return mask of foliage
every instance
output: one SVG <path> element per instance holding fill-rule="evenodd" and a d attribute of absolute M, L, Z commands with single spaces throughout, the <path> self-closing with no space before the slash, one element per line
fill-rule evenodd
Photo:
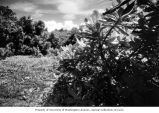
<path fill-rule="evenodd" d="M 69 32 L 66 30 L 57 30 L 53 31 L 54 36 L 58 41 L 58 45 L 61 46 L 66 42 L 69 37 Z"/>
<path fill-rule="evenodd" d="M 0 58 L 4 57 L 5 56 L 5 52 L 4 48 L 0 48 Z"/>
<path fill-rule="evenodd" d="M 48 51 L 48 56 L 58 56 L 59 52 L 59 49 L 55 48 L 57 49 L 49 48 Z"/>
<path fill-rule="evenodd" d="M 46 29 L 45 26 L 44 22 L 40 20 L 39 21 L 35 21 L 30 17 L 28 17 L 24 16 L 19 19 L 17 19 L 15 13 L 8 7 L 0 6 L 0 36 L 1 34 L 0 41 L 4 43 L 0 43 L 0 47 L 5 49 L 6 50 L 8 54 L 5 55 L 5 57 L 12 55 L 36 55 L 34 54 L 38 52 L 35 50 L 37 50 L 44 55 L 45 55 L 48 53 L 48 49 L 52 47 L 53 48 L 59 48 L 58 43 L 58 41 L 56 37 L 55 38 L 53 33 L 49 34 Z"/>
<path fill-rule="evenodd" d="M 62 30 L 56 30 L 50 33 L 49 34 L 46 28 L 45 29 L 45 24 L 44 22 L 40 20 L 38 21 L 34 21 L 30 16 L 28 17 L 24 16 L 18 19 L 16 18 L 16 14 L 8 7 L 0 6 L 0 14 L 1 12 L 0 19 L 0 34 L 1 36 L 0 41 L 4 43 L 0 43 L 0 47 L 5 48 L 5 50 L 8 50 L 7 46 L 10 45 L 9 47 L 9 51 L 14 54 L 11 55 L 34 55 L 38 52 L 35 50 L 37 50 L 43 55 L 47 55 L 50 48 L 54 48 L 54 49 L 58 48 L 59 50 L 60 46 L 65 46 L 71 44 L 76 44 L 75 35 L 78 31 L 78 29 L 74 28 L 70 31 L 61 29 Z"/>
<path fill-rule="evenodd" d="M 77 49 L 72 57 L 61 60 L 59 70 L 64 73 L 58 80 L 53 89 L 53 91 L 48 100 L 48 103 L 52 101 L 54 103 L 60 106 L 146 106 L 159 105 L 158 98 L 159 90 L 157 86 L 158 82 L 158 49 L 158 35 L 159 26 L 158 28 L 159 10 L 159 3 L 157 0 L 155 3 L 150 0 L 143 1 L 141 0 L 117 0 L 118 4 L 111 9 L 107 9 L 105 13 L 100 17 L 98 12 L 94 11 L 92 16 L 91 14 L 92 23 L 87 19 L 85 19 L 87 29 L 80 34 L 82 38 L 86 39 L 86 46 L 81 50 Z"/>
<path fill-rule="evenodd" d="M 55 37 L 55 34 L 52 32 L 51 31 L 49 38 L 46 40 L 51 43 L 51 47 L 54 48 L 59 48 L 59 38 Z"/>
<path fill-rule="evenodd" d="M 19 25 L 22 26 L 23 30 L 24 33 L 28 35 L 30 35 L 34 33 L 35 31 L 35 26 L 33 22 L 33 21 L 30 16 L 28 17 L 24 16 L 20 18 L 18 22 Z"/>

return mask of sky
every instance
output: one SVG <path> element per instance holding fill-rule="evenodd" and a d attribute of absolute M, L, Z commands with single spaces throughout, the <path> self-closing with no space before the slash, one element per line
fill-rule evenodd
<path fill-rule="evenodd" d="M 35 20 L 41 20 L 45 22 L 46 27 L 47 27 L 49 32 L 50 32 L 55 29 L 62 29 L 60 28 L 71 29 L 72 27 L 76 27 L 82 23 L 85 17 L 89 17 L 89 16 L 93 11 L 94 10 L 98 10 L 99 12 L 103 12 L 105 9 L 110 7 L 112 3 L 112 0 L 0 0 L 0 4 L 5 5 L 3 6 L 8 6 L 15 12 L 18 17 L 26 16 L 30 16 Z"/>

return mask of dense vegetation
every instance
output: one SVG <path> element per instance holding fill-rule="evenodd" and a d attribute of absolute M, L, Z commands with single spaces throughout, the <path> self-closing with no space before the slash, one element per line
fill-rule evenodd
<path fill-rule="evenodd" d="M 85 39 L 85 46 L 81 48 L 79 45 L 77 48 L 72 47 L 69 53 L 72 53 L 73 55 L 60 61 L 60 65 L 59 70 L 64 74 L 59 77 L 58 81 L 55 85 L 46 105 L 48 105 L 51 103 L 55 103 L 60 106 L 159 106 L 159 101 L 158 93 L 159 95 L 158 79 L 159 71 L 158 73 L 159 65 L 159 46 L 158 40 L 159 34 L 159 2 L 155 1 L 147 0 L 141 1 L 143 0 L 116 0 L 118 4 L 105 11 L 101 17 L 96 10 L 91 16 L 92 23 L 87 19 L 85 19 L 87 30 L 81 33 L 82 39 Z"/>
<path fill-rule="evenodd" d="M 39 20 L 40 21 L 35 21 L 30 17 L 28 17 L 24 16 L 18 19 L 16 16 L 16 15 L 9 7 L 1 6 L 0 7 L 0 32 L 0 42 L 4 42 L 0 44 L 0 57 L 4 58 L 8 56 L 17 55 L 40 55 L 38 54 L 46 55 L 48 54 L 48 50 L 51 48 L 56 49 L 54 48 L 58 48 L 63 45 L 64 45 L 69 38 L 72 37 L 74 38 L 74 34 L 72 34 L 73 32 L 66 30 L 60 29 L 62 30 L 56 30 L 51 33 L 48 33 L 47 29 L 45 28 L 45 24 L 43 21 Z M 68 45 L 70 44 L 69 42 Z"/>
<path fill-rule="evenodd" d="M 0 19 L 0 41 L 5 42 L 0 44 L 0 57 L 4 57 L 14 55 L 43 55 L 54 56 L 59 63 L 57 67 L 53 67 L 61 74 L 57 77 L 57 81 L 52 88 L 52 91 L 48 94 L 44 104 L 46 106 L 120 106 L 159 106 L 159 80 L 159 71 L 158 73 L 159 65 L 159 1 L 155 0 L 114 0 L 116 1 L 111 8 L 106 10 L 102 15 L 95 11 L 92 14 L 89 19 L 85 19 L 85 25 L 80 27 L 79 29 L 72 29 L 71 31 L 63 30 L 56 30 L 51 33 L 48 33 L 43 21 L 34 21 L 29 17 L 24 17 L 17 19 L 10 8 L 1 6 L 0 8 L 1 12 Z"/>

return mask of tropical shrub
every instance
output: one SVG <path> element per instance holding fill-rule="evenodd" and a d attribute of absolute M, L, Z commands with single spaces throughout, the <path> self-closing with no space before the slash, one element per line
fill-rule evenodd
<path fill-rule="evenodd" d="M 60 76 L 58 80 L 53 89 L 53 91 L 48 98 L 46 105 L 52 104 L 56 104 L 60 106 L 136 106 L 159 105 L 158 101 L 159 99 L 157 95 L 159 94 L 158 82 L 158 70 L 159 66 L 158 53 L 158 35 L 159 28 L 158 24 L 159 16 L 159 3 L 157 0 L 156 2 L 149 0 L 141 1 L 143 0 L 117 0 L 118 4 L 112 8 L 106 10 L 106 11 L 101 18 L 96 10 L 93 12 L 92 19 L 92 23 L 86 19 L 85 20 L 87 28 L 85 32 L 81 33 L 81 37 L 86 39 L 86 45 L 83 49 L 75 51 L 74 55 L 70 58 L 65 59 L 61 60 L 59 70 L 64 74 Z"/>

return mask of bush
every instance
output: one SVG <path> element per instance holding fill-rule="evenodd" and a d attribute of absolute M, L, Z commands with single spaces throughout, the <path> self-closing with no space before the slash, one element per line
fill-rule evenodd
<path fill-rule="evenodd" d="M 1 60 L 3 58 L 5 58 L 5 52 L 6 54 L 5 49 L 6 48 L 0 48 L 0 56 Z"/>
<path fill-rule="evenodd" d="M 59 52 L 59 49 L 49 48 L 48 51 L 48 55 L 51 56 L 58 56 Z"/>
<path fill-rule="evenodd" d="M 21 54 L 24 55 L 32 55 L 34 53 L 33 48 L 30 47 L 26 45 L 23 45 L 21 49 Z"/>
<path fill-rule="evenodd" d="M 39 49 L 40 48 L 37 48 L 33 47 L 33 54 L 35 57 L 39 57 L 43 56 Z"/>
<path fill-rule="evenodd" d="M 126 0 L 122 2 L 118 0 L 119 4 L 111 9 L 107 10 L 103 15 L 103 18 L 100 20 L 97 10 L 93 12 L 92 18 L 94 18 L 91 25 L 86 18 L 86 25 L 88 30 L 80 35 L 84 38 L 87 38 L 87 45 L 84 49 L 80 50 L 76 50 L 74 54 L 69 56 L 69 52 L 66 57 L 61 60 L 59 70 L 64 74 L 60 76 L 51 93 L 46 104 L 46 105 L 55 103 L 60 106 L 144 106 L 159 105 L 159 103 L 155 100 L 159 100 L 158 96 L 152 96 L 153 94 L 155 95 L 159 94 L 159 88 L 153 84 L 157 84 L 159 62 L 158 45 L 158 32 L 159 28 L 157 22 L 153 22 L 159 19 L 157 15 L 158 15 L 159 11 L 158 2 L 154 4 L 150 3 L 151 1 L 147 0 L 143 3 L 141 0 L 137 0 L 137 6 L 135 5 L 136 1 L 132 0 Z M 138 8 L 143 8 L 141 12 L 138 12 Z M 62 49 L 67 51 L 67 48 Z M 115 36 L 114 33 L 118 33 Z M 73 50 L 69 48 L 69 51 Z M 153 92 L 151 96 L 149 94 Z M 150 101 L 152 99 L 154 103 Z M 121 7 L 124 5 L 126 7 Z"/>

